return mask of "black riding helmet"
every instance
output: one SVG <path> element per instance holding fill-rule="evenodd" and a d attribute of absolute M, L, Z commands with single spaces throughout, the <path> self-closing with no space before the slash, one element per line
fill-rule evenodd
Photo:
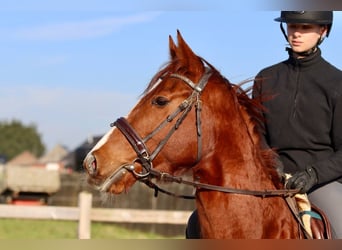
<path fill-rule="evenodd" d="M 295 23 L 312 24 L 325 25 L 327 26 L 327 30 L 326 37 L 328 37 L 332 26 L 333 20 L 333 11 L 281 11 L 281 16 L 277 18 L 274 19 L 275 21 L 280 22 L 280 27 L 283 34 L 286 40 L 288 41 L 288 38 L 283 26 L 283 23 Z M 323 42 L 324 38 L 325 37 L 321 37 L 318 41 L 316 46 L 317 46 Z"/>

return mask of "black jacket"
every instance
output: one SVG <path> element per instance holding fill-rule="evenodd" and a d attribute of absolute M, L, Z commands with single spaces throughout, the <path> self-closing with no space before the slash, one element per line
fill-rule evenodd
<path fill-rule="evenodd" d="M 323 184 L 342 178 L 342 71 L 331 65 L 321 57 L 320 49 L 305 59 L 296 59 L 290 49 L 288 60 L 282 62 L 264 69 L 257 75 L 254 86 L 253 96 L 274 94 L 273 98 L 263 103 L 267 110 L 264 114 L 265 118 L 265 137 L 269 146 L 276 149 L 284 166 L 284 171 L 291 173 L 302 170 L 311 165 L 316 169 L 319 184 Z"/>

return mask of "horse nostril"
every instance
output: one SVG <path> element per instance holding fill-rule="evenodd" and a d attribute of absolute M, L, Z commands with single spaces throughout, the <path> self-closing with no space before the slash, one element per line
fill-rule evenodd
<path fill-rule="evenodd" d="M 91 174 L 92 176 L 96 174 L 97 172 L 97 165 L 96 158 L 91 154 L 89 154 L 85 159 L 83 165 L 85 169 L 86 169 L 90 176 Z"/>

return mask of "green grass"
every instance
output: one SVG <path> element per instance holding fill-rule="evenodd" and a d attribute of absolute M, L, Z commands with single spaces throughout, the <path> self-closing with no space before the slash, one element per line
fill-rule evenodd
<path fill-rule="evenodd" d="M 0 239 L 77 239 L 78 222 L 70 221 L 37 220 L 19 219 L 0 219 Z M 163 239 L 167 238 L 160 235 L 138 231 L 125 229 L 116 225 L 105 223 L 97 223 L 93 222 L 91 225 L 91 238 L 94 239 Z"/>

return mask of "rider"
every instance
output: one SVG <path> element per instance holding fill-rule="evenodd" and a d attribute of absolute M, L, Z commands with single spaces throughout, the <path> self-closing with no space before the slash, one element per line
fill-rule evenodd
<path fill-rule="evenodd" d="M 329 34 L 333 23 L 333 11 L 281 11 L 281 16 L 274 20 L 280 23 L 281 30 L 290 47 L 286 48 L 290 57 L 287 60 L 261 70 L 255 79 L 253 97 L 273 93 L 275 97 L 263 103 L 266 108 L 265 115 L 265 138 L 269 146 L 276 149 L 284 168 L 284 172 L 293 174 L 286 184 L 286 188 L 299 188 L 301 193 L 308 193 L 309 200 L 324 211 L 330 220 L 334 238 L 342 239 L 342 124 L 342 72 L 322 58 L 319 46 Z M 287 24 L 285 29 L 283 23 Z"/>

